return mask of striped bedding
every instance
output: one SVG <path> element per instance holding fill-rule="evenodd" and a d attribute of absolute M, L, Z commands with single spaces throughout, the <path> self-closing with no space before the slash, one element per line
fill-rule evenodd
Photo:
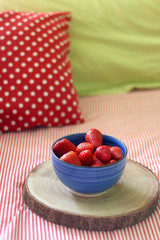
<path fill-rule="evenodd" d="M 160 240 L 160 199 L 156 209 L 152 215 L 144 221 L 131 227 L 119 230 L 115 230 L 110 232 L 100 231 L 101 232 L 71 229 L 48 222 L 36 215 L 32 213 L 30 209 L 25 205 L 23 197 L 23 192 L 25 180 L 30 171 L 36 166 L 45 161 L 50 159 L 50 148 L 52 144 L 57 138 L 71 133 L 84 132 L 90 128 L 94 127 L 109 135 L 115 136 L 125 142 L 128 148 L 128 158 L 132 159 L 143 164 L 153 171 L 160 181 L 160 90 L 146 90 L 144 91 L 136 91 L 121 95 L 107 95 L 93 96 L 80 98 L 80 106 L 85 119 L 85 123 L 77 125 L 51 128 L 39 128 L 17 133 L 8 133 L 0 135 L 0 240 L 17 240 L 21 239 L 28 240 L 47 240 L 45 239 L 64 240 L 118 240 L 144 240 L 148 239 L 153 240 Z"/>

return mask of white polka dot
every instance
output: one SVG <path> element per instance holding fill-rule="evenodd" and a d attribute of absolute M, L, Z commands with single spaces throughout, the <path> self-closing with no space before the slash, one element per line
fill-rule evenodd
<path fill-rule="evenodd" d="M 33 91 L 31 91 L 30 94 L 31 96 L 35 96 L 37 94 Z"/>
<path fill-rule="evenodd" d="M 17 40 L 18 37 L 15 35 L 11 38 L 14 40 Z"/>
<path fill-rule="evenodd" d="M 15 109 L 13 109 L 12 112 L 13 114 L 17 114 L 17 110 Z"/>
<path fill-rule="evenodd" d="M 16 62 L 20 61 L 19 60 L 19 57 L 15 57 L 14 60 Z"/>
<path fill-rule="evenodd" d="M 24 104 L 23 106 L 23 103 L 20 103 L 18 104 L 19 108 L 23 108 Z"/>
<path fill-rule="evenodd" d="M 11 61 L 9 64 L 8 62 L 8 67 L 13 67 L 13 63 Z"/>
<path fill-rule="evenodd" d="M 5 85 L 9 84 L 8 83 L 8 80 L 4 80 L 3 83 Z"/>
<path fill-rule="evenodd" d="M 53 49 L 50 49 L 51 54 L 52 53 L 55 53 L 55 49 L 51 48 Z"/>
<path fill-rule="evenodd" d="M 13 84 L 10 88 L 11 90 L 15 90 L 15 86 Z"/>
<path fill-rule="evenodd" d="M 72 107 L 68 106 L 70 107 L 67 107 L 67 111 L 70 112 L 72 111 Z"/>
<path fill-rule="evenodd" d="M 40 38 L 39 36 L 37 39 L 38 42 L 41 42 L 42 40 L 41 36 Z"/>
<path fill-rule="evenodd" d="M 66 124 L 69 124 L 70 122 L 69 118 L 68 120 L 67 118 L 65 121 Z"/>
<path fill-rule="evenodd" d="M 41 46 L 40 48 L 39 46 L 38 51 L 42 52 L 44 50 Z"/>
<path fill-rule="evenodd" d="M 57 68 L 56 70 L 55 68 L 53 71 L 54 74 L 57 74 L 58 72 Z"/>
<path fill-rule="evenodd" d="M 43 67 L 40 71 L 43 73 L 47 72 L 46 71 L 45 67 L 44 69 Z"/>
<path fill-rule="evenodd" d="M 27 27 L 26 25 L 24 28 L 25 31 L 28 31 L 29 29 L 28 25 Z"/>
<path fill-rule="evenodd" d="M 40 78 L 41 75 L 38 73 L 36 73 L 35 76 L 36 78 Z"/>
<path fill-rule="evenodd" d="M 3 102 L 3 98 L 1 96 L 0 98 L 0 102 Z"/>
<path fill-rule="evenodd" d="M 20 56 L 25 56 L 25 52 L 20 52 Z"/>
<path fill-rule="evenodd" d="M 11 41 L 7 41 L 6 43 L 7 45 L 11 45 L 13 43 Z"/>
<path fill-rule="evenodd" d="M 46 97 L 48 96 L 48 92 L 46 91 L 42 93 L 44 94 L 43 95 Z"/>
<path fill-rule="evenodd" d="M 11 100 L 12 102 L 16 102 L 17 99 L 14 97 L 12 97 Z"/>
<path fill-rule="evenodd" d="M 77 106 L 77 102 L 75 101 L 74 100 L 72 104 L 74 105 L 72 106 Z"/>
<path fill-rule="evenodd" d="M 15 125 L 16 123 L 13 119 L 11 122 L 11 125 Z"/>
<path fill-rule="evenodd" d="M 5 96 L 9 96 L 9 92 L 7 90 L 4 94 Z"/>
<path fill-rule="evenodd" d="M 74 119 L 78 116 L 76 114 L 72 114 L 72 118 Z"/>
<path fill-rule="evenodd" d="M 25 110 L 25 114 L 28 115 L 30 114 L 30 111 L 29 110 Z"/>
<path fill-rule="evenodd" d="M 42 86 L 41 88 L 41 85 L 37 85 L 36 88 L 37 90 L 41 90 Z"/>
<path fill-rule="evenodd" d="M 24 100 L 25 102 L 29 102 L 30 100 L 27 96 Z"/>
<path fill-rule="evenodd" d="M 45 60 L 45 59 L 41 57 L 39 60 L 40 62 L 44 62 Z"/>
<path fill-rule="evenodd" d="M 50 100 L 51 103 L 54 103 L 55 101 L 54 97 L 53 99 L 52 97 Z"/>
<path fill-rule="evenodd" d="M 11 33 L 11 31 L 6 31 L 6 35 L 10 35 Z"/>
<path fill-rule="evenodd" d="M 60 76 L 60 80 L 63 81 L 64 79 L 64 77 L 62 76 Z"/>
<path fill-rule="evenodd" d="M 48 81 L 45 79 L 43 79 L 42 82 L 43 84 L 47 84 Z"/>
<path fill-rule="evenodd" d="M 57 79 L 55 82 L 55 86 L 56 84 L 58 86 L 60 83 Z"/>
<path fill-rule="evenodd" d="M 3 68 L 2 71 L 4 73 L 8 72 L 7 71 L 7 68 Z"/>
<path fill-rule="evenodd" d="M 30 62 L 32 61 L 32 57 L 27 57 L 27 61 Z"/>
<path fill-rule="evenodd" d="M 32 73 L 30 72 L 33 72 L 33 68 L 29 68 L 28 71 L 28 72 Z"/>
<path fill-rule="evenodd" d="M 20 41 L 19 44 L 19 45 L 23 46 L 21 45 L 24 45 L 24 41 Z"/>
<path fill-rule="evenodd" d="M 20 48 L 18 46 L 14 46 L 13 49 L 15 51 L 16 51 Z"/>
<path fill-rule="evenodd" d="M 24 62 L 22 62 L 21 65 L 22 67 L 26 67 L 26 63 Z"/>
<path fill-rule="evenodd" d="M 9 130 L 8 126 L 4 126 L 3 130 L 4 128 L 4 131 L 8 131 Z"/>
<path fill-rule="evenodd" d="M 39 97 L 37 100 L 40 104 L 43 100 L 42 99 L 42 98 Z"/>
<path fill-rule="evenodd" d="M 44 47 L 48 47 L 50 45 L 48 43 L 44 43 Z"/>
<path fill-rule="evenodd" d="M 48 122 L 48 118 L 46 117 L 44 118 L 43 119 L 44 122 Z"/>
<path fill-rule="evenodd" d="M 57 118 L 58 117 L 54 118 L 54 122 L 56 123 L 60 120 Z"/>
<path fill-rule="evenodd" d="M 47 68 L 51 68 L 52 65 L 49 63 L 47 64 L 46 65 Z"/>
<path fill-rule="evenodd" d="M 22 96 L 22 92 L 20 91 L 18 91 L 17 95 L 20 96 Z"/>
<path fill-rule="evenodd" d="M 48 103 L 47 105 L 46 103 L 44 106 L 44 109 L 48 109 L 49 107 Z"/>
<path fill-rule="evenodd" d="M 71 95 L 69 93 L 67 96 L 68 99 L 71 99 Z"/>
<path fill-rule="evenodd" d="M 62 87 L 61 90 L 62 92 L 66 92 L 66 88 L 64 87 Z"/>
<path fill-rule="evenodd" d="M 35 41 L 31 43 L 32 46 L 36 46 L 37 45 L 37 41 L 36 43 Z"/>
<path fill-rule="evenodd" d="M 23 73 L 22 76 L 22 78 L 27 78 L 27 74 L 25 73 Z M 25 88 L 27 86 L 24 86 L 24 90 Z M 28 88 L 27 87 L 27 89 L 28 89 Z"/>
<path fill-rule="evenodd" d="M 7 48 L 5 46 L 1 46 L 1 51 L 3 51 Z"/>
<path fill-rule="evenodd" d="M 61 117 L 65 117 L 66 116 L 65 112 L 61 112 Z"/>
<path fill-rule="evenodd" d="M 24 127 L 29 127 L 29 124 L 28 123 L 24 123 Z"/>
<path fill-rule="evenodd" d="M 45 53 L 45 57 L 47 58 L 51 56 L 50 55 L 49 53 Z"/>
<path fill-rule="evenodd" d="M 31 117 L 31 121 L 34 122 L 36 121 L 36 117 Z"/>
<path fill-rule="evenodd" d="M 23 116 L 19 116 L 18 119 L 20 121 L 24 120 L 23 119 Z"/>
<path fill-rule="evenodd" d="M 60 111 L 59 110 L 61 109 L 61 106 L 60 105 L 56 105 L 56 110 Z"/>
<path fill-rule="evenodd" d="M 61 96 L 61 95 L 58 91 L 56 94 L 57 99 L 58 98 L 62 97 Z"/>
<path fill-rule="evenodd" d="M 62 70 L 62 66 L 60 65 L 58 65 L 58 69 L 61 70 Z"/>
<path fill-rule="evenodd" d="M 35 36 L 37 34 L 35 32 L 31 32 L 30 34 L 31 36 Z"/>
<path fill-rule="evenodd" d="M 36 61 L 34 64 L 35 67 L 38 67 L 39 65 L 38 61 L 37 63 Z"/>
<path fill-rule="evenodd" d="M 38 112 L 39 117 L 40 116 L 44 113 L 40 110 Z"/>
<path fill-rule="evenodd" d="M 54 87 L 53 86 L 49 86 L 49 90 L 52 91 L 54 90 Z"/>
<path fill-rule="evenodd" d="M 32 79 L 30 79 L 29 82 L 30 84 L 34 84 L 34 80 Z"/>
<path fill-rule="evenodd" d="M 67 103 L 67 102 L 64 98 L 62 101 L 63 106 L 64 105 L 68 104 Z"/>
<path fill-rule="evenodd" d="M 54 114 L 53 110 L 52 112 L 51 110 L 49 113 L 50 116 L 53 116 Z"/>
<path fill-rule="evenodd" d="M 14 25 L 11 29 L 14 31 L 17 29 L 16 25 L 15 27 Z"/>
<path fill-rule="evenodd" d="M 42 35 L 45 39 L 48 35 L 46 33 L 43 33 Z"/>
<path fill-rule="evenodd" d="M 6 61 L 6 57 L 2 57 L 1 60 L 1 61 L 5 62 Z"/>
<path fill-rule="evenodd" d="M 36 108 L 36 104 L 34 102 L 32 105 L 31 103 L 31 108 L 34 109 Z"/>
<path fill-rule="evenodd" d="M 51 79 L 53 78 L 53 75 L 52 74 L 48 74 L 48 78 Z"/>
<path fill-rule="evenodd" d="M 10 103 L 6 103 L 5 105 L 8 109 L 10 107 Z"/>
<path fill-rule="evenodd" d="M 15 71 L 16 73 L 20 72 L 20 68 L 16 68 Z"/>
<path fill-rule="evenodd" d="M 24 32 L 23 31 L 19 31 L 18 34 L 19 35 L 23 35 Z M 22 23 L 21 24 L 22 26 Z"/>

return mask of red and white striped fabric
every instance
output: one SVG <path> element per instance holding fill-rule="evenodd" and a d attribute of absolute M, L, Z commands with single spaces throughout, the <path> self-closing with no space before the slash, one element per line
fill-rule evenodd
<path fill-rule="evenodd" d="M 143 164 L 153 171 L 160 180 L 160 94 L 160 90 L 146 91 L 134 92 L 122 95 L 93 96 L 80 99 L 80 105 L 86 121 L 82 124 L 70 126 L 46 128 L 42 128 L 15 133 L 6 133 L 0 135 L 0 240 L 18 240 L 22 239 L 29 240 L 48 240 L 52 239 L 57 240 L 136 240 L 160 240 L 160 200 L 156 209 L 152 215 L 142 222 L 131 227 L 119 230 L 105 232 L 105 231 L 95 232 L 97 231 L 82 231 L 75 229 L 71 229 L 48 222 L 36 215 L 25 205 L 23 197 L 23 191 L 25 180 L 30 171 L 36 166 L 50 158 L 50 148 L 52 143 L 58 138 L 64 135 L 77 132 L 83 132 L 92 127 L 98 128 L 104 133 L 120 138 L 128 146 L 128 157 Z"/>

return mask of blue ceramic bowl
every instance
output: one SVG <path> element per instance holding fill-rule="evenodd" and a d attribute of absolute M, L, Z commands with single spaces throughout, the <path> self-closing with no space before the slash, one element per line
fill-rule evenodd
<path fill-rule="evenodd" d="M 115 185 L 122 175 L 126 164 L 127 156 L 127 148 L 123 142 L 111 136 L 103 135 L 103 145 L 117 146 L 121 148 L 123 154 L 123 158 L 115 163 L 99 167 L 79 166 L 70 164 L 63 161 L 58 158 L 55 154 L 53 150 L 53 145 L 58 141 L 64 138 L 66 138 L 77 146 L 80 143 L 85 141 L 85 133 L 76 133 L 78 134 L 73 134 L 65 136 L 59 139 L 52 145 L 51 149 L 52 163 L 56 174 L 62 183 L 67 187 L 74 193 L 83 196 L 90 196 L 102 194 L 103 192 Z"/>

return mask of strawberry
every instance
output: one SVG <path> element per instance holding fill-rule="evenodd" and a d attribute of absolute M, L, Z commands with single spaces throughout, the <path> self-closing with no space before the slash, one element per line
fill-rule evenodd
<path fill-rule="evenodd" d="M 108 165 L 111 164 L 115 163 L 117 161 L 113 159 L 111 159 L 108 164 Z"/>
<path fill-rule="evenodd" d="M 92 163 L 92 159 L 93 155 L 90 149 L 86 149 L 88 150 L 84 150 L 79 153 L 79 158 L 82 164 L 82 165 L 86 166 L 90 166 Z"/>
<path fill-rule="evenodd" d="M 80 143 L 76 148 L 76 151 L 78 155 L 81 151 L 89 149 L 92 151 L 90 152 L 93 152 L 95 148 L 93 144 L 91 143 L 85 142 Z"/>
<path fill-rule="evenodd" d="M 95 129 L 91 129 L 89 130 L 88 130 L 85 136 L 85 140 L 90 143 L 92 143 L 95 147 L 96 148 L 100 146 L 101 144 L 102 146 L 103 138 L 102 134 L 99 130 Z"/>
<path fill-rule="evenodd" d="M 65 162 L 72 164 L 81 166 L 82 165 L 76 152 L 74 151 L 70 151 L 62 155 L 60 159 Z"/>
<path fill-rule="evenodd" d="M 95 167 L 104 166 L 104 164 L 98 159 L 93 157 L 92 163 L 91 167 Z M 93 153 L 93 155 L 94 155 L 94 154 Z"/>
<path fill-rule="evenodd" d="M 96 158 L 97 158 L 103 162 L 105 163 L 110 161 L 111 157 L 111 153 L 109 147 L 106 145 L 102 145 L 98 147 L 95 152 L 96 156 Z"/>
<path fill-rule="evenodd" d="M 121 159 L 123 156 L 123 154 L 121 148 L 115 146 L 111 148 L 110 147 L 111 154 L 111 158 L 116 160 L 116 161 Z"/>
<path fill-rule="evenodd" d="M 54 147 L 53 145 L 53 150 L 57 157 L 60 157 L 64 154 L 70 151 L 76 151 L 76 146 L 68 140 L 64 138 L 63 139 L 55 143 Z"/>

